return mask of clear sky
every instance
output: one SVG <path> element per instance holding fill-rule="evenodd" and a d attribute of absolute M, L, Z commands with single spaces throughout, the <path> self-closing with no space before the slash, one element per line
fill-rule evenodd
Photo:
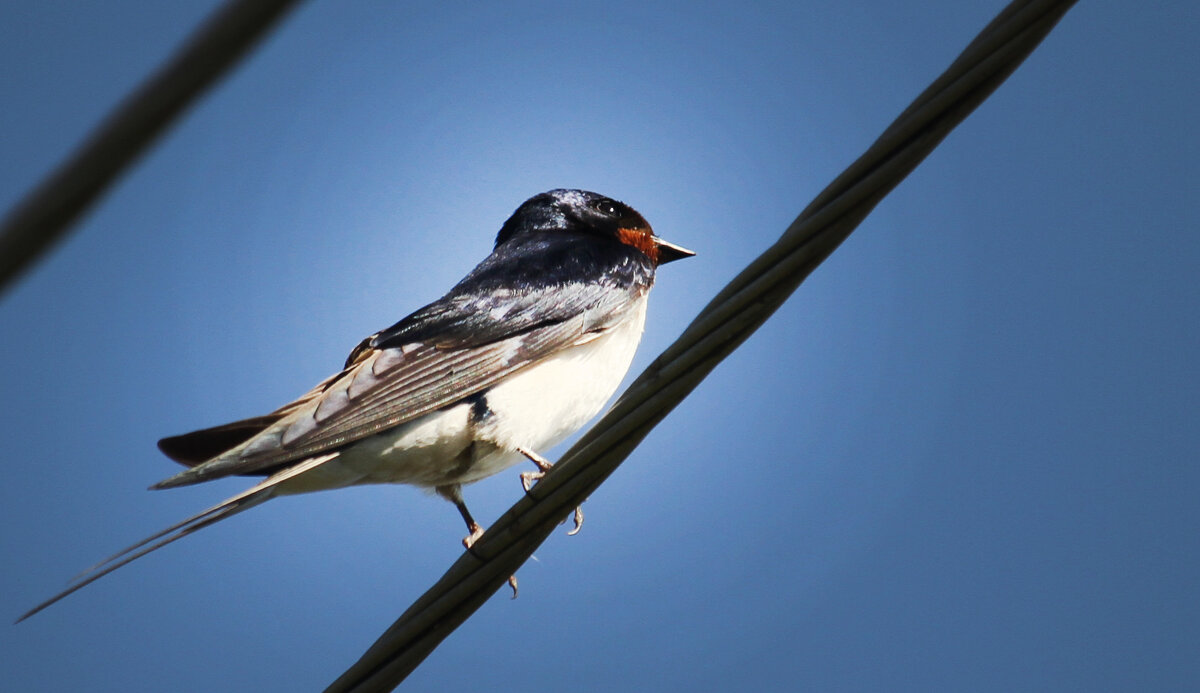
<path fill-rule="evenodd" d="M 1082 1 L 1020 70 L 885 201 L 764 328 L 709 377 L 590 500 L 581 534 L 555 533 L 520 573 L 521 598 L 494 597 L 410 678 L 408 690 L 676 690 L 835 691 L 1194 690 L 1200 678 L 1200 372 L 1199 93 L 1200 3 Z M 488 252 L 498 226 L 524 198 L 551 187 L 587 187 L 630 203 L 664 236 L 699 253 L 661 271 L 635 372 L 649 363 L 723 284 L 773 240 L 820 189 L 854 159 L 1005 3 L 1001 1 L 725 3 L 414 3 L 307 2 L 245 64 L 186 117 L 39 268 L 0 300 L 5 482 L 0 487 L 0 612 L 15 617 L 101 557 L 247 486 L 246 479 L 155 493 L 145 487 L 178 469 L 153 447 L 159 437 L 272 410 L 334 371 L 357 341 L 438 296 Z M 19 626 L 0 626 L 0 682 L 11 691 L 316 690 L 330 682 L 459 555 L 463 528 L 453 506 L 408 487 L 372 487 L 275 500 L 119 571 Z M 0 8 L 0 206 L 9 207 L 217 3 L 53 2 Z M 475 516 L 487 524 L 521 495 L 515 470 L 466 489 Z"/>

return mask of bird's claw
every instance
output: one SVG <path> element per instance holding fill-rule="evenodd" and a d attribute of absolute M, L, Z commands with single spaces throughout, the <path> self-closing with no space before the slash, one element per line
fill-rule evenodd
<path fill-rule="evenodd" d="M 521 488 L 526 489 L 526 493 L 529 493 L 533 488 L 533 482 L 537 481 L 542 477 L 546 476 L 546 471 L 521 471 Z"/>
<path fill-rule="evenodd" d="M 470 534 L 462 540 L 464 547 L 469 550 L 473 545 L 484 533 L 484 529 L 476 523 L 472 522 L 469 526 Z"/>
<path fill-rule="evenodd" d="M 462 546 L 468 550 L 473 546 L 476 541 L 479 541 L 479 537 L 484 536 L 484 529 L 477 523 L 470 523 L 470 534 L 466 536 L 462 537 Z M 517 598 L 517 576 L 509 576 L 509 586 L 512 587 L 512 598 Z"/>
<path fill-rule="evenodd" d="M 576 506 L 574 513 L 574 528 L 567 532 L 568 536 L 574 536 L 581 530 L 584 519 L 584 515 L 582 510 L 582 506 Z"/>
<path fill-rule="evenodd" d="M 538 471 L 521 472 L 519 475 L 523 489 L 528 494 L 532 489 L 533 483 L 545 477 L 546 473 L 553 465 L 535 453 L 520 448 L 518 449 L 539 467 Z M 584 515 L 581 506 L 576 506 L 574 513 L 574 527 L 568 532 L 568 536 L 574 536 L 580 531 L 584 520 Z"/>

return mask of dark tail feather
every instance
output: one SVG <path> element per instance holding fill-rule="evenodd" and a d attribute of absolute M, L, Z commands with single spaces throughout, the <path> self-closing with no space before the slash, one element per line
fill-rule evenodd
<path fill-rule="evenodd" d="M 161 439 L 158 443 L 159 449 L 171 459 L 191 468 L 212 459 L 247 441 L 281 419 L 310 403 L 332 383 L 346 374 L 344 370 L 327 378 L 303 396 L 267 415 L 249 418 L 197 431 Z M 360 345 L 351 356 L 352 361 L 364 345 Z"/>
<path fill-rule="evenodd" d="M 336 457 L 335 453 L 307 460 L 274 475 L 247 490 L 184 520 L 164 529 L 109 557 L 73 578 L 69 587 L 26 612 L 15 621 L 19 623 L 82 588 L 137 559 L 186 536 L 273 498 L 279 484 Z"/>
<path fill-rule="evenodd" d="M 161 439 L 157 444 L 160 450 L 171 459 L 189 467 L 193 467 L 220 455 L 255 436 L 280 418 L 276 415 L 268 415 L 238 421 L 210 428 Z"/>

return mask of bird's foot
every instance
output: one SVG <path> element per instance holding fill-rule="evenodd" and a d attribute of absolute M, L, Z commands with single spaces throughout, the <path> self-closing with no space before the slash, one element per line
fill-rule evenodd
<path fill-rule="evenodd" d="M 568 536 L 574 536 L 581 530 L 584 519 L 584 515 L 582 510 L 582 506 L 577 506 L 574 511 L 574 528 L 567 532 Z"/>
<path fill-rule="evenodd" d="M 532 482 L 539 480 L 545 476 L 545 472 L 541 471 L 536 472 L 523 472 L 519 474 L 523 488 L 526 493 L 530 492 L 532 488 Z"/>
<path fill-rule="evenodd" d="M 474 522 L 470 522 L 468 526 L 470 533 L 468 536 L 463 538 L 462 542 L 465 548 L 469 550 L 473 545 L 484 533 L 484 529 L 478 524 Z"/>
<path fill-rule="evenodd" d="M 518 451 L 539 467 L 539 471 L 533 472 L 523 472 L 519 474 L 523 489 L 527 494 L 531 491 L 533 483 L 543 478 L 548 471 L 553 467 L 553 463 L 532 450 L 522 447 L 516 447 Z M 574 528 L 568 532 L 568 536 L 573 536 L 581 530 L 584 518 L 581 506 L 577 506 L 574 512 Z M 515 584 L 514 586 L 514 597 L 515 595 Z"/>
<path fill-rule="evenodd" d="M 484 529 L 476 523 L 472 522 L 469 524 L 470 534 L 462 540 L 464 547 L 469 551 L 473 545 L 484 533 Z M 508 583 L 512 590 L 512 599 L 516 599 L 518 594 L 518 584 L 515 575 L 508 577 Z"/>

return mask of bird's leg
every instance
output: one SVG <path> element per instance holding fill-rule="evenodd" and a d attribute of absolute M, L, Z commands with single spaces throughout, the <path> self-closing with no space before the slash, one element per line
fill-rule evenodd
<path fill-rule="evenodd" d="M 461 541 L 468 550 L 484 532 L 483 528 L 475 521 L 465 504 L 461 494 L 461 487 L 458 483 L 434 488 L 436 493 L 454 504 L 460 513 L 467 527 L 470 534 Z"/>
<path fill-rule="evenodd" d="M 540 470 L 536 472 L 523 472 L 519 475 L 525 492 L 530 493 L 532 486 L 532 482 L 541 479 L 553 467 L 553 463 L 534 451 L 518 445 L 515 449 L 535 464 Z M 576 506 L 574 513 L 574 527 L 568 533 L 569 537 L 577 534 L 581 529 L 584 518 L 581 506 Z M 515 584 L 514 586 L 514 597 L 515 595 Z"/>
<path fill-rule="evenodd" d="M 483 529 L 474 519 L 466 506 L 461 494 L 461 485 L 457 484 L 435 487 L 436 493 L 454 504 L 465 521 L 470 534 L 462 540 L 464 547 L 469 550 L 472 546 L 484 533 Z M 516 599 L 518 592 L 517 578 L 513 575 L 508 578 L 508 583 L 513 591 L 512 598 Z"/>
<path fill-rule="evenodd" d="M 539 454 L 529 449 L 519 446 L 516 450 L 526 457 L 538 467 L 539 471 L 535 472 L 522 472 L 520 476 L 523 488 L 528 493 L 532 487 L 532 482 L 541 479 L 554 465 Z"/>

